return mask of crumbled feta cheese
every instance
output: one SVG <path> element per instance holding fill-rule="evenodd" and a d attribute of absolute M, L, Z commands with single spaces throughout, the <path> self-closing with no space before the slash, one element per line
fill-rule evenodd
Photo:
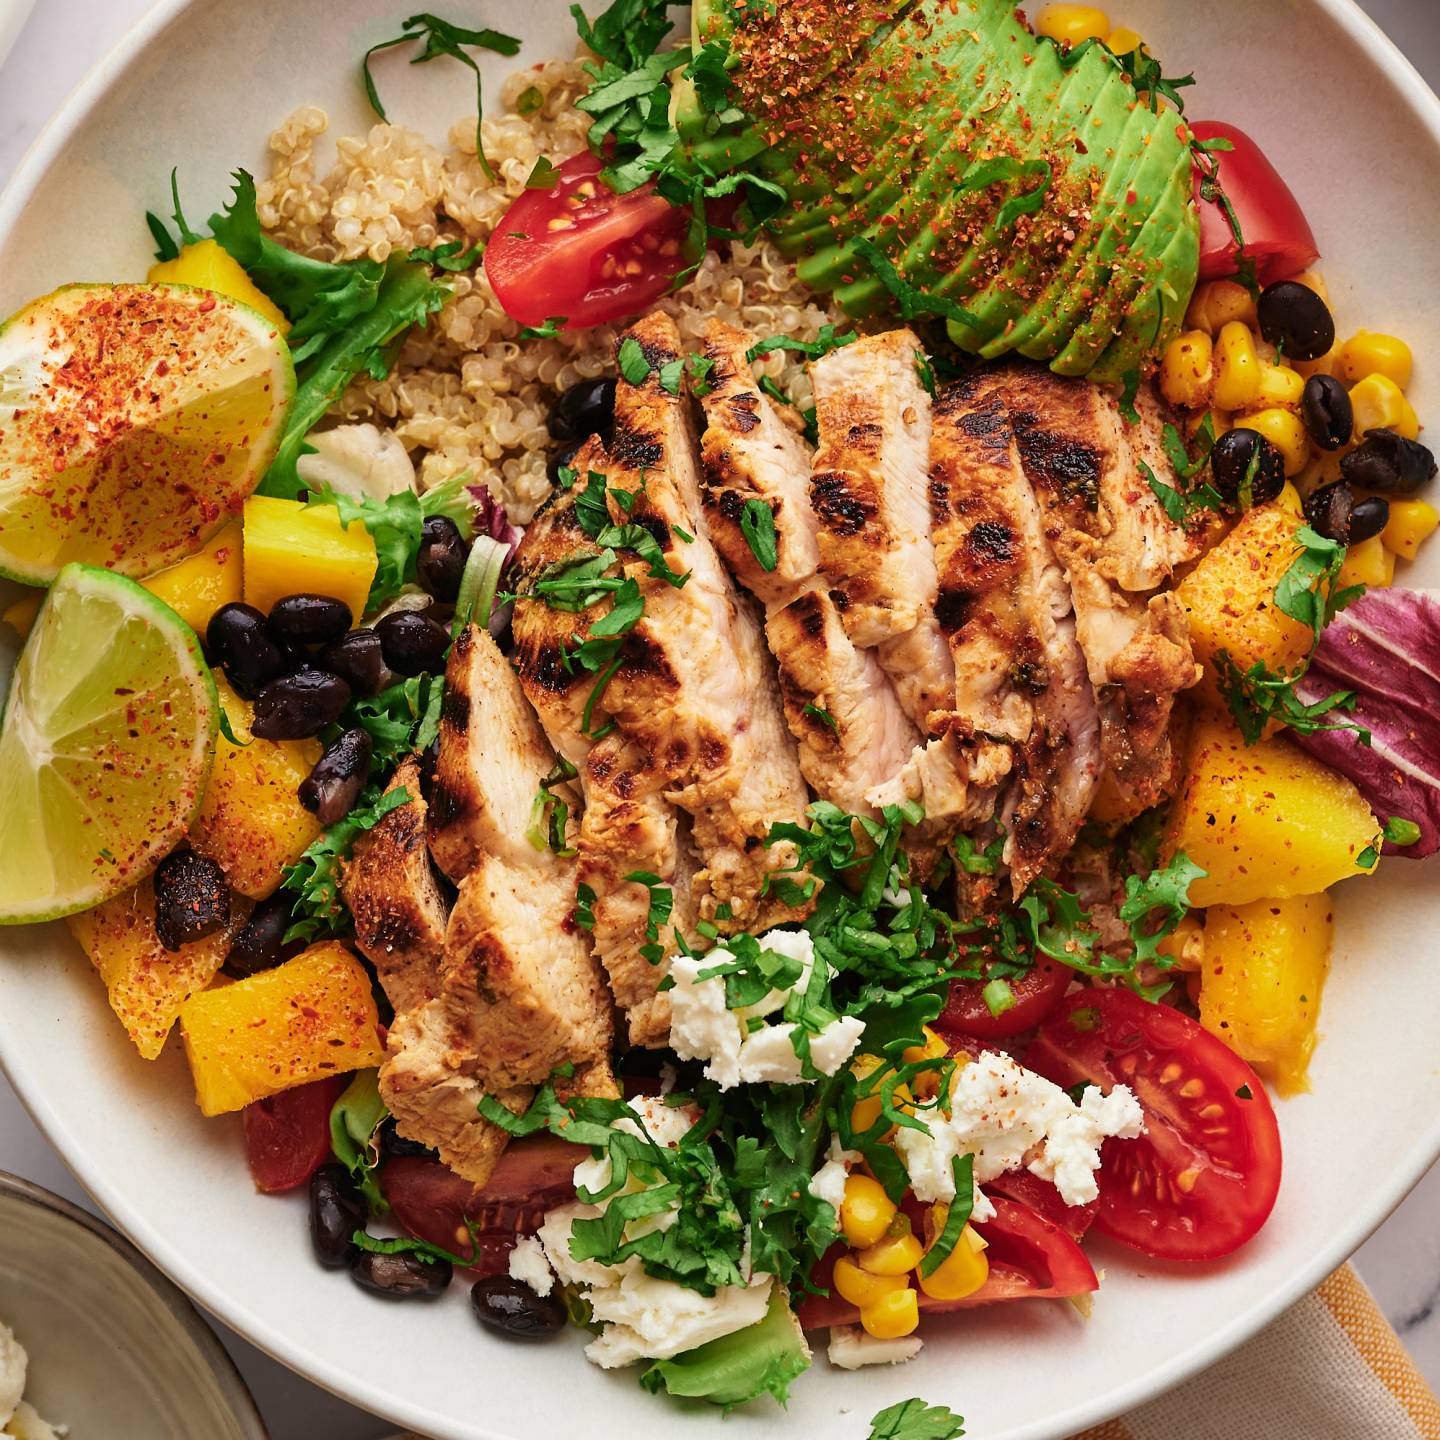
<path fill-rule="evenodd" d="M 622 1274 L 615 1285 L 591 1288 L 586 1294 L 594 1319 L 606 1326 L 599 1337 L 586 1347 L 587 1357 L 604 1368 L 615 1368 L 643 1359 L 665 1359 L 757 1323 L 765 1317 L 773 1281 L 770 1275 L 757 1276 L 746 1286 L 722 1286 L 711 1297 L 667 1280 L 651 1277 L 638 1268 Z"/>
<path fill-rule="evenodd" d="M 1064 1090 L 1001 1053 L 987 1052 L 958 1071 L 952 1084 L 950 1118 L 926 1117 L 932 1135 L 901 1128 L 895 1142 L 906 1165 L 915 1194 L 922 1201 L 950 1201 L 954 1190 L 951 1163 L 955 1155 L 972 1153 L 977 1186 L 1024 1165 L 1041 1178 L 1053 1181 L 1067 1205 L 1089 1203 L 1099 1193 L 1093 1175 L 1099 1167 L 1099 1147 L 1105 1137 L 1134 1138 L 1142 1132 L 1143 1112 L 1129 1088 L 1116 1085 L 1107 1097 L 1092 1088 L 1077 1107 Z"/>
<path fill-rule="evenodd" d="M 922 1348 L 922 1340 L 915 1336 L 881 1339 L 870 1336 L 858 1325 L 830 1327 L 827 1355 L 831 1364 L 843 1369 L 854 1370 L 868 1365 L 904 1363 L 914 1358 Z"/>
<path fill-rule="evenodd" d="M 805 1084 L 804 1066 L 793 1047 L 794 1024 L 762 1025 L 752 1031 L 751 1024 L 783 1008 L 790 992 L 773 990 L 754 1005 L 728 1011 L 723 977 L 697 978 L 701 972 L 732 958 L 722 947 L 703 957 L 673 956 L 670 961 L 672 1015 L 670 1045 L 681 1058 L 706 1061 L 705 1074 L 724 1090 L 743 1083 Z M 864 1029 L 863 1022 L 846 1016 L 827 1025 L 809 1039 L 811 1066 L 825 1076 L 834 1075 L 854 1052 Z M 813 940 L 806 932 L 772 931 L 760 942 L 766 950 L 800 962 L 801 972 L 793 987 L 799 991 L 807 985 L 814 962 Z"/>
<path fill-rule="evenodd" d="M 554 1276 L 542 1245 L 539 1240 L 531 1236 L 524 1236 L 517 1241 L 509 1256 L 508 1271 L 510 1277 L 524 1283 L 542 1297 L 550 1295 L 554 1284 Z"/>
<path fill-rule="evenodd" d="M 28 1364 L 28 1355 L 11 1330 L 0 1321 L 0 1427 L 8 1422 L 21 1402 L 25 1387 Z"/>
<path fill-rule="evenodd" d="M 831 1205 L 838 1213 L 844 1199 L 846 1181 L 851 1167 L 860 1162 L 863 1157 L 860 1152 L 842 1149 L 837 1136 L 831 1135 L 828 1159 L 813 1176 L 807 1188 L 811 1195 Z"/>

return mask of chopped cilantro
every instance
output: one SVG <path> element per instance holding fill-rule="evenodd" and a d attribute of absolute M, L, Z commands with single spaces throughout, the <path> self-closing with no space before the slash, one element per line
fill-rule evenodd
<path fill-rule="evenodd" d="M 519 332 L 519 339 L 546 339 L 555 338 L 568 323 L 567 317 L 557 316 L 547 318 L 542 326 L 526 326 L 521 328 Z"/>
<path fill-rule="evenodd" d="M 964 1419 L 943 1406 L 929 1406 L 922 1399 L 912 1398 L 886 1408 L 872 1418 L 869 1440 L 959 1440 L 964 1434 Z"/>
<path fill-rule="evenodd" d="M 651 367 L 639 342 L 632 336 L 626 336 L 618 350 L 618 365 L 621 375 L 629 384 L 637 386 L 643 384 L 649 376 Z"/>
<path fill-rule="evenodd" d="M 820 328 L 815 341 L 804 341 L 781 335 L 773 335 L 759 341 L 747 352 L 746 359 L 752 363 L 767 354 L 777 350 L 791 351 L 802 354 L 810 358 L 818 358 L 855 341 L 858 337 L 854 329 L 842 335 L 837 334 L 837 325 L 826 323 Z"/>
<path fill-rule="evenodd" d="M 809 717 L 816 719 L 825 725 L 831 730 L 838 733 L 838 723 L 829 710 L 812 704 L 808 704 L 803 707 L 802 714 Z"/>
<path fill-rule="evenodd" d="M 554 189 L 558 183 L 559 171 L 547 157 L 539 156 L 525 182 L 525 189 L 549 191 Z"/>
<path fill-rule="evenodd" d="M 740 529 L 760 568 L 768 573 L 776 569 L 778 562 L 777 538 L 772 509 L 765 501 L 758 498 L 750 498 L 745 501 L 740 515 Z"/>

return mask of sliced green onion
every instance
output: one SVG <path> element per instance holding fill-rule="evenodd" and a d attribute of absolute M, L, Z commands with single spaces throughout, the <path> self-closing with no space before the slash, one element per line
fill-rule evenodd
<path fill-rule="evenodd" d="M 992 1016 L 998 1017 L 1013 1008 L 1017 1003 L 1013 989 L 1007 980 L 998 978 L 987 983 L 982 992 L 983 999 Z"/>
<path fill-rule="evenodd" d="M 474 541 L 463 572 L 455 606 L 452 636 L 457 636 L 472 621 L 484 628 L 489 624 L 499 580 L 509 552 L 509 545 L 487 536 L 481 536 Z"/>

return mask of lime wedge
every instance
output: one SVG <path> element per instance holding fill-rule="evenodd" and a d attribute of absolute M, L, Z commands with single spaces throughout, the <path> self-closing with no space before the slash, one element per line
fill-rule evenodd
<path fill-rule="evenodd" d="M 78 561 L 138 577 L 189 556 L 238 511 L 272 460 L 295 381 L 289 350 L 274 324 L 256 311 L 210 292 L 182 286 L 73 285 L 34 302 L 0 327 L 0 572 L 30 584 L 48 584 L 65 564 Z"/>
<path fill-rule="evenodd" d="M 213 753 L 219 711 L 215 686 L 194 634 L 175 612 L 137 584 L 105 570 L 73 563 L 62 570 L 51 588 L 15 669 L 0 736 L 0 925 L 38 921 L 88 908 L 139 881 L 179 841 L 200 803 Z"/>

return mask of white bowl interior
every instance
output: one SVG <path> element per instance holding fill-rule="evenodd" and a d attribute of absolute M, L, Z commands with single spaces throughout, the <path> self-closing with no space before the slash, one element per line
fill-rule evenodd
<path fill-rule="evenodd" d="M 13 1329 L 30 1356 L 25 1397 L 52 1423 L 69 1425 L 74 1437 L 112 1436 L 119 1440 L 264 1440 L 263 1427 L 233 1365 L 188 1302 L 123 1240 L 86 1215 L 32 1187 L 0 1182 L 0 1319 Z"/>
<path fill-rule="evenodd" d="M 1008 1306 L 930 1327 L 923 1355 L 901 1371 L 828 1372 L 823 1361 L 797 1386 L 786 1418 L 761 1405 L 729 1418 L 726 1434 L 825 1433 L 841 1418 L 846 1434 L 883 1406 L 913 1394 L 953 1406 L 983 1440 L 1050 1440 L 1137 1403 L 1238 1343 L 1346 1256 L 1393 1207 L 1440 1149 L 1440 1090 L 1430 1018 L 1440 1011 L 1434 866 L 1397 862 L 1337 893 L 1338 938 L 1310 1095 L 1280 1106 L 1287 1174 L 1275 1216 L 1257 1241 L 1232 1262 L 1196 1271 L 1159 1267 L 1096 1241 L 1091 1252 L 1107 1279 L 1089 1323 L 1064 1306 Z M 148 1253 L 198 1299 L 263 1348 L 335 1391 L 428 1434 L 463 1440 L 566 1432 L 582 1414 L 587 1435 L 659 1440 L 673 1433 L 675 1408 L 641 1393 L 630 1375 L 603 1374 L 582 1361 L 578 1336 L 545 1348 L 507 1347 L 478 1330 L 460 1292 L 432 1307 L 392 1307 L 313 1264 L 299 1200 L 258 1197 L 247 1182 L 236 1123 L 201 1121 L 177 1047 L 148 1067 L 131 1053 L 88 966 L 61 926 L 11 932 L 0 939 L 0 1058 L 37 1119 L 89 1189 Z M 265 135 L 293 107 L 316 102 L 330 111 L 333 134 L 352 134 L 369 123 L 355 65 L 365 46 L 394 32 L 397 12 L 389 0 L 250 0 L 241 33 L 225 0 L 163 5 L 143 35 L 90 82 L 86 117 L 73 110 L 0 202 L 0 315 L 66 281 L 138 278 L 150 260 L 143 210 L 168 211 L 167 175 L 177 163 L 191 219 L 211 213 L 237 165 L 263 175 Z M 1440 403 L 1440 254 L 1430 232 L 1440 205 L 1440 105 L 1348 0 L 1153 0 L 1145 6 L 1114 4 L 1115 19 L 1135 22 L 1172 70 L 1198 72 L 1189 114 L 1228 118 L 1261 138 L 1315 223 L 1340 327 L 1394 330 L 1410 339 L 1421 361 L 1413 398 L 1423 418 Z M 392 55 L 377 70 L 391 116 L 442 139 L 450 122 L 472 112 L 469 73 L 446 61 L 415 70 Z M 526 40 L 518 64 L 571 50 L 573 32 L 562 0 L 536 0 L 490 17 Z M 1440 584 L 1440 555 L 1433 551 L 1404 580 Z M 697 1406 L 685 1423 L 717 1433 L 720 1415 Z"/>

